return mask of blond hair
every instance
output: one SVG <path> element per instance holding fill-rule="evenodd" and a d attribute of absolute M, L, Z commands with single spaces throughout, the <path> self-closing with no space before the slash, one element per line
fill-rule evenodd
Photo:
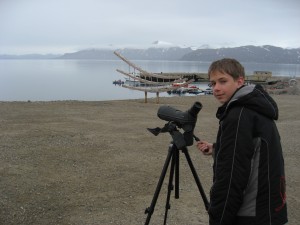
<path fill-rule="evenodd" d="M 233 77 L 234 80 L 238 79 L 240 77 L 245 77 L 245 73 L 244 68 L 237 60 L 230 58 L 224 58 L 213 62 L 210 66 L 208 70 L 208 77 L 210 77 L 210 76 L 213 72 L 218 71 L 222 73 L 226 73 Z"/>

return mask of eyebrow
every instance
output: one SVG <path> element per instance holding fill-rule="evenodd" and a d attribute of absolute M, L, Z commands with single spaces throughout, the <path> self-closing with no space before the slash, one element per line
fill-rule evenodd
<path fill-rule="evenodd" d="M 229 79 L 226 77 L 221 77 L 215 80 L 209 80 L 210 82 L 214 82 L 225 79 L 225 80 Z"/>

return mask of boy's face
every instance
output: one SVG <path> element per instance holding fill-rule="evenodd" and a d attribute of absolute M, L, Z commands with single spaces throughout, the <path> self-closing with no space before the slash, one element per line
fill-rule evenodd
<path fill-rule="evenodd" d="M 210 82 L 212 86 L 214 97 L 222 104 L 226 103 L 230 99 L 237 89 L 241 87 L 244 83 L 244 78 L 240 77 L 236 80 L 234 80 L 232 76 L 226 73 L 222 73 L 219 71 L 215 71 L 210 74 Z"/>

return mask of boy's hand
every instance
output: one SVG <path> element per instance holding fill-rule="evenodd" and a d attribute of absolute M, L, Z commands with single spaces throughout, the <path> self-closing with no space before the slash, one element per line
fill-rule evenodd
<path fill-rule="evenodd" d="M 206 142 L 208 141 L 201 141 L 197 142 L 197 148 L 205 155 L 212 155 L 213 149 L 213 144 L 211 143 Z"/>

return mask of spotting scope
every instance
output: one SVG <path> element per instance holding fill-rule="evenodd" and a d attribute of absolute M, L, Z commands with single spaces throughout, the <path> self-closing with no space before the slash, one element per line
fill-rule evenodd
<path fill-rule="evenodd" d="M 172 129 L 174 126 L 183 129 L 184 132 L 183 135 L 185 146 L 191 146 L 193 143 L 194 134 L 193 134 L 196 122 L 197 122 L 197 115 L 202 108 L 202 104 L 199 102 L 195 102 L 192 107 L 188 110 L 183 112 L 170 106 L 164 105 L 160 107 L 157 113 L 157 116 L 161 119 L 169 122 L 165 127 L 161 129 L 159 128 L 152 129 L 148 129 L 148 130 L 156 135 L 161 132 L 165 132 L 167 131 L 171 133 L 171 135 L 173 134 Z"/>

